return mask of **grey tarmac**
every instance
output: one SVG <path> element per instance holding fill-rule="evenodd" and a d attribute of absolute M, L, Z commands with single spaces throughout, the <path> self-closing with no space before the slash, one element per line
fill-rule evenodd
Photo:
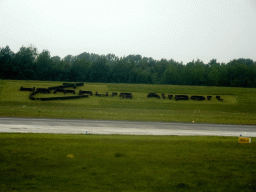
<path fill-rule="evenodd" d="M 44 133 L 67 134 L 107 134 L 130 135 L 159 135 L 200 136 L 239 136 L 256 137 L 256 126 L 252 125 L 239 125 L 217 124 L 185 123 L 163 122 L 155 122 L 133 121 L 125 121 L 91 120 L 69 119 L 64 119 L 20 118 L 10 118 L 2 117 L 0 120 L 0 132 L 17 133 Z"/>

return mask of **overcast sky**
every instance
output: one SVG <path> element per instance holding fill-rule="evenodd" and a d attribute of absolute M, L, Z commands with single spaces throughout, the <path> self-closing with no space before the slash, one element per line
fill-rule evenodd
<path fill-rule="evenodd" d="M 231 60 L 241 58 L 249 58 L 256 61 L 256 0 L 89 0 L 58 0 L 0 0 L 0 47 L 10 46 L 11 50 L 16 53 L 22 46 L 26 47 L 32 44 L 41 52 L 45 49 L 51 53 L 51 56 L 59 56 L 62 58 L 69 54 L 74 56 L 84 52 L 100 54 L 105 54 L 112 53 L 120 57 L 132 54 L 138 54 L 158 60 L 162 58 L 183 61 L 184 64 L 198 58 L 206 63 L 213 59 L 217 59 L 218 62 L 223 62 L 227 63 Z"/>

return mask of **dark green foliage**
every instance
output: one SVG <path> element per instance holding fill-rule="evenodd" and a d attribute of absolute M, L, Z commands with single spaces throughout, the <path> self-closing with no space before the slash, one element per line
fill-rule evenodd
<path fill-rule="evenodd" d="M 66 86 L 71 85 L 71 87 L 74 86 L 83 86 L 85 84 L 83 83 L 63 83 L 63 86 Z"/>
<path fill-rule="evenodd" d="M 63 83 L 63 85 L 66 85 L 71 84 L 73 83 Z"/>
<path fill-rule="evenodd" d="M 102 97 L 108 97 L 108 92 L 105 93 L 107 94 L 98 94 L 98 91 L 97 93 L 96 91 L 95 96 Z"/>
<path fill-rule="evenodd" d="M 120 97 L 125 98 L 130 98 L 131 100 L 132 97 L 132 93 L 120 93 Z"/>
<path fill-rule="evenodd" d="M 76 85 L 72 84 L 69 84 L 65 85 L 52 87 L 49 87 L 47 88 L 51 90 L 58 89 L 71 87 L 74 87 Z"/>
<path fill-rule="evenodd" d="M 190 96 L 190 99 L 195 100 L 205 100 L 205 97 L 203 96 Z"/>
<path fill-rule="evenodd" d="M 37 79 L 39 80 L 43 80 L 52 79 L 52 78 L 54 75 L 52 69 L 52 61 L 50 56 L 50 52 L 46 50 L 43 50 L 43 52 L 39 54 L 38 58 L 37 56 L 36 65 Z"/>
<path fill-rule="evenodd" d="M 150 97 L 155 97 L 160 99 L 160 96 L 158 94 L 154 93 L 150 93 L 146 96 L 149 98 Z"/>
<path fill-rule="evenodd" d="M 60 88 L 56 88 L 58 89 L 54 89 L 54 94 L 56 94 L 58 92 L 63 92 L 64 94 L 65 90 L 66 89 Z"/>
<path fill-rule="evenodd" d="M 38 88 L 35 90 L 39 93 L 44 93 L 49 94 L 51 92 L 50 89 L 44 88 Z"/>
<path fill-rule="evenodd" d="M 207 96 L 207 100 L 211 100 L 212 96 Z"/>
<path fill-rule="evenodd" d="M 112 97 L 117 95 L 117 92 L 112 92 Z"/>
<path fill-rule="evenodd" d="M 49 51 L 44 50 L 39 55 L 36 48 L 32 47 L 21 47 L 17 53 L 13 53 L 7 45 L 5 48 L 0 48 L 0 79 L 38 80 L 51 81 L 91 82 L 112 83 L 150 84 L 190 85 L 209 86 L 253 87 L 256 87 L 256 62 L 250 59 L 246 59 L 242 58 L 233 60 L 227 63 L 218 63 L 216 59 L 213 59 L 207 64 L 200 60 L 192 61 L 185 65 L 181 62 L 177 62 L 172 59 L 171 60 L 161 59 L 160 61 L 138 55 L 130 55 L 119 58 L 113 54 L 101 55 L 84 52 L 77 56 L 68 55 L 62 59 L 57 56 L 51 57 Z M 75 86 L 81 86 L 83 83 L 75 83 Z"/>
<path fill-rule="evenodd" d="M 6 48 L 0 48 L 0 69 L 1 67 L 0 74 L 0 78 L 6 78 L 6 79 L 14 76 L 12 74 L 14 71 L 14 69 L 12 64 L 13 60 L 15 54 L 10 50 L 9 46 L 4 47 Z"/>
<path fill-rule="evenodd" d="M 34 95 L 36 95 L 38 93 L 50 93 L 54 88 L 54 95 L 57 92 L 64 92 L 65 94 L 67 93 L 71 93 L 75 94 L 75 90 L 70 90 L 64 89 L 62 88 L 71 87 L 76 87 L 76 85 L 81 86 L 85 84 L 83 83 L 79 83 L 75 84 L 69 83 L 63 83 L 63 85 L 61 86 L 49 87 L 48 89 L 46 88 L 37 88 L 35 92 L 33 87 L 33 91 L 29 96 L 30 99 L 33 100 L 49 101 L 50 100 L 67 100 L 72 99 L 85 98 L 89 96 L 90 95 L 82 95 L 80 94 L 81 90 L 80 89 L 79 96 L 73 96 L 61 97 L 57 97 L 39 98 L 35 98 Z M 22 90 L 24 90 L 23 86 L 19 89 Z M 24 89 L 29 89 L 30 88 L 26 88 Z"/>
<path fill-rule="evenodd" d="M 12 70 L 8 73 L 10 77 L 8 78 L 13 79 L 17 79 L 32 80 L 37 79 L 37 74 L 35 73 L 36 69 L 36 62 L 37 52 L 36 48 L 28 47 L 29 48 L 21 47 L 19 51 L 15 54 L 12 60 L 11 66 Z"/>
<path fill-rule="evenodd" d="M 66 94 L 67 93 L 71 93 L 75 94 L 75 90 L 67 90 L 67 89 L 63 92 Z"/>
<path fill-rule="evenodd" d="M 75 86 L 83 86 L 85 84 L 83 83 L 75 83 Z"/>
<path fill-rule="evenodd" d="M 220 100 L 218 101 L 223 101 L 223 98 L 222 100 L 220 96 L 216 96 L 216 99 Z"/>
<path fill-rule="evenodd" d="M 110 82 L 109 77 L 110 72 L 110 68 L 105 57 L 104 56 L 100 56 L 97 61 L 93 63 L 92 68 L 91 66 L 90 77 L 90 81 L 93 82 Z"/>
<path fill-rule="evenodd" d="M 92 91 L 85 91 L 79 90 L 79 95 L 87 94 L 92 95 L 93 94 Z"/>
<path fill-rule="evenodd" d="M 88 95 L 83 95 L 79 96 L 74 96 L 60 97 L 56 97 L 42 98 L 37 98 L 42 101 L 59 100 L 68 100 L 73 99 L 86 98 L 90 96 Z"/>
<path fill-rule="evenodd" d="M 52 100 L 67 100 L 74 99 L 85 98 L 89 97 L 89 95 L 85 95 L 73 96 L 60 97 L 56 97 L 40 98 L 35 98 L 34 95 L 36 95 L 36 94 L 41 92 L 39 91 L 34 91 L 36 92 L 32 92 L 29 96 L 30 99 L 33 100 L 49 101 Z"/>
<path fill-rule="evenodd" d="M 173 95 L 168 95 L 168 98 L 171 100 L 173 97 Z"/>
<path fill-rule="evenodd" d="M 181 100 L 189 100 L 189 96 L 187 95 L 175 95 L 175 99 L 176 101 Z"/>
<path fill-rule="evenodd" d="M 40 92 L 36 91 L 35 91 L 33 92 L 29 95 L 29 98 L 32 100 L 37 100 L 39 98 L 34 98 L 34 94 L 35 95 Z"/>
<path fill-rule="evenodd" d="M 116 151 L 115 156 L 117 158 L 126 156 L 122 153 L 118 152 L 117 152 Z"/>
<path fill-rule="evenodd" d="M 35 91 L 35 87 L 31 88 L 24 88 L 22 85 L 20 88 L 20 91 Z"/>

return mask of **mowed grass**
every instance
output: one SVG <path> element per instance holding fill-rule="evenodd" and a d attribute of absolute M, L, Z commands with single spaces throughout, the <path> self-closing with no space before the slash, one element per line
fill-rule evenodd
<path fill-rule="evenodd" d="M 0 170 L 1 174 L 0 181 L 0 185 L 1 191 L 256 191 L 256 145 L 253 137 L 251 144 L 242 144 L 238 143 L 238 138 L 234 137 L 224 137 L 150 136 L 80 135 L 34 134 L 0 133 Z"/>
<path fill-rule="evenodd" d="M 76 89 L 76 95 L 78 95 L 79 89 L 91 91 L 95 94 L 96 90 L 100 94 L 109 93 L 110 97 L 96 97 L 95 95 L 80 99 L 73 100 L 45 101 L 31 101 L 28 96 L 31 92 L 19 91 L 20 86 L 26 87 L 47 88 L 51 86 L 55 86 L 62 85 L 62 82 L 23 81 L 0 80 L 0 116 L 5 117 L 31 117 L 54 118 L 87 119 L 122 120 L 157 121 L 172 122 L 183 122 L 208 123 L 231 124 L 256 124 L 256 89 L 249 88 L 214 87 L 192 86 L 153 85 L 131 84 L 114 84 L 92 83 L 85 83 L 85 85 Z M 147 98 L 147 94 L 154 91 L 160 95 L 164 93 L 166 97 L 170 94 L 174 95 L 178 94 L 212 96 L 211 101 L 196 101 L 192 100 L 186 101 L 178 101 L 166 99 Z M 133 99 L 123 99 L 118 96 L 111 97 L 112 92 L 133 92 Z M 52 94 L 37 94 L 36 97 L 44 97 L 65 96 L 64 93 L 60 93 Z M 222 102 L 217 100 L 215 95 L 219 95 L 225 100 Z M 66 96 L 73 96 L 73 94 L 66 94 Z"/>

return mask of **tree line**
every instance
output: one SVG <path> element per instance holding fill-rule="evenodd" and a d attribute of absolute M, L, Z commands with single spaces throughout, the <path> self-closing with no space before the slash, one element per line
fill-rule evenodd
<path fill-rule="evenodd" d="M 178 85 L 218 86 L 245 87 L 256 87 L 256 62 L 250 59 L 246 59 L 242 58 L 233 60 L 227 63 L 218 63 L 216 59 L 212 59 L 208 64 L 198 59 L 185 64 L 172 60 L 165 60 L 167 59 L 155 60 L 150 57 L 143 57 L 140 55 L 130 55 L 122 57 L 115 56 L 114 54 L 101 55 L 85 52 L 76 56 L 68 55 L 62 59 L 58 56 L 51 57 L 49 50 L 44 50 L 39 54 L 37 49 L 31 46 L 27 47 L 21 47 L 19 51 L 15 53 L 7 46 L 0 49 L 0 79 L 27 80 L 59 81 L 86 82 L 117 83 L 163 84 Z"/>

